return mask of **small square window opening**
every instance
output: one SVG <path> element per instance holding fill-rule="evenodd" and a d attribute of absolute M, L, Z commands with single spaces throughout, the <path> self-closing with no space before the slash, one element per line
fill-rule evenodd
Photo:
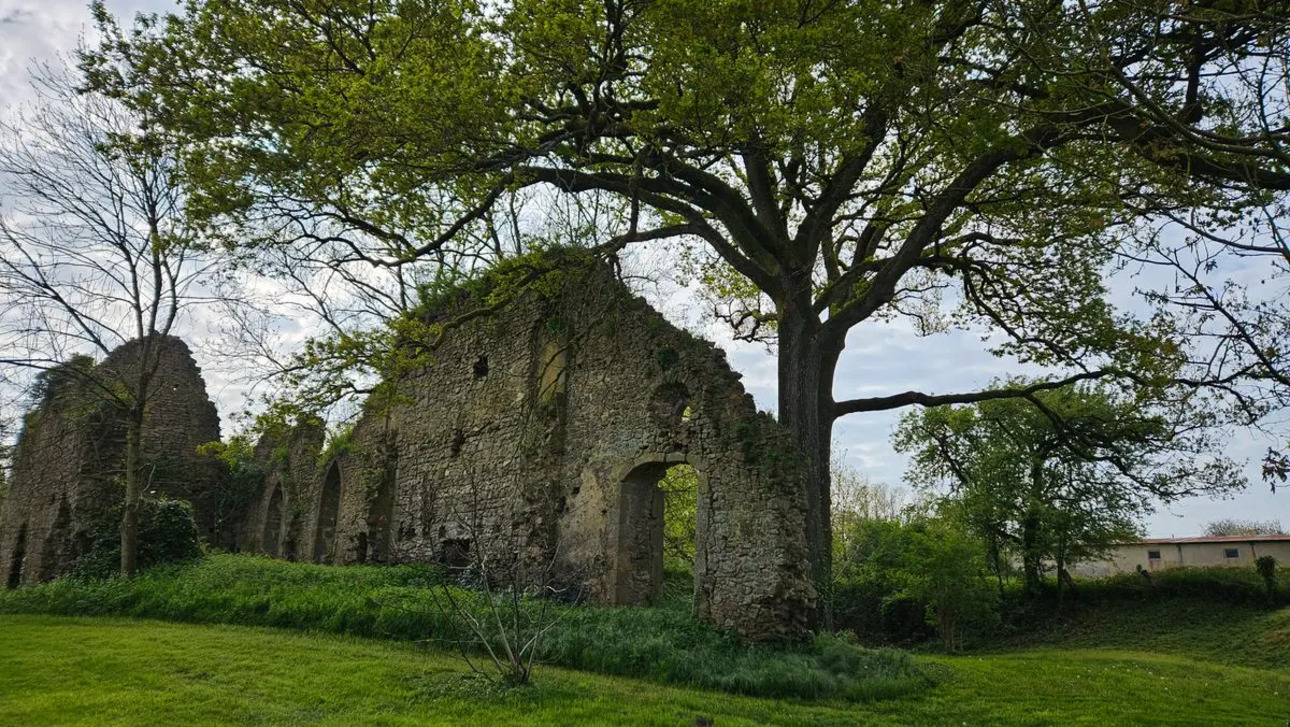
<path fill-rule="evenodd" d="M 1225 548 L 1224 551 L 1224 557 L 1228 559 L 1235 559 L 1239 558 L 1239 548 Z"/>

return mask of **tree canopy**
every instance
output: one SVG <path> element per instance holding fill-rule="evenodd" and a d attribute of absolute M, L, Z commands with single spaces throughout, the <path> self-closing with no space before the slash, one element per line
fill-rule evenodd
<path fill-rule="evenodd" d="M 1203 533 L 1207 536 L 1257 536 L 1286 534 L 1279 520 L 1258 521 L 1254 520 L 1226 519 L 1208 522 Z"/>
<path fill-rule="evenodd" d="M 1206 430 L 1207 412 L 1190 409 L 1187 403 L 1140 402 L 1108 387 L 1085 384 L 1038 393 L 1034 403 L 1019 399 L 1004 399 L 969 405 L 937 407 L 905 414 L 894 438 L 896 447 L 913 455 L 909 479 L 923 488 L 949 495 L 955 509 L 987 544 L 992 565 L 999 574 L 1010 567 L 1011 554 L 1019 555 L 1029 591 L 1037 591 L 1047 561 L 1060 571 L 1070 565 L 1099 555 L 1112 543 L 1135 537 L 1140 518 L 1159 504 L 1194 495 L 1222 495 L 1245 484 L 1233 462 L 1220 455 L 1215 438 Z"/>
<path fill-rule="evenodd" d="M 803 492 L 816 580 L 828 578 L 830 437 L 834 420 L 852 413 L 1027 395 L 1071 381 L 1117 376 L 1144 385 L 1214 383 L 1186 373 L 1207 361 L 1186 348 L 1173 314 L 1133 318 L 1109 305 L 1103 275 L 1111 264 L 1184 250 L 1158 235 L 1162 221 L 1178 218 L 1221 245 L 1243 244 L 1243 220 L 1265 235 L 1279 223 L 1271 210 L 1290 188 L 1286 90 L 1290 3 L 1217 0 L 1183 4 L 1130 0 L 1018 3 L 1001 0 L 717 0 L 514 0 L 500 3 L 285 0 L 193 0 L 174 16 L 143 18 L 128 32 L 95 7 L 106 41 L 83 59 L 92 83 L 151 111 L 182 147 L 195 184 L 194 207 L 240 240 L 339 241 L 339 257 L 393 270 L 440 254 L 487 224 L 498 202 L 517 189 L 542 189 L 549 196 L 607 195 L 616 202 L 601 229 L 603 247 L 674 238 L 691 246 L 690 267 L 716 296 L 720 313 L 742 336 L 774 341 L 779 355 L 778 416 L 793 434 L 811 475 Z M 995 352 L 1060 370 L 1063 376 L 1025 391 L 905 392 L 855 398 L 835 397 L 833 378 L 849 332 L 862 323 L 901 316 L 927 334 L 955 326 L 995 332 Z M 1281 352 L 1261 348 L 1245 378 L 1283 361 Z"/>

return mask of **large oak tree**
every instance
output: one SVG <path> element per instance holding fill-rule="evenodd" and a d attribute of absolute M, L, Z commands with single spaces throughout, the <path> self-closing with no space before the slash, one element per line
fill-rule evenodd
<path fill-rule="evenodd" d="M 517 188 L 540 187 L 558 194 L 611 193 L 622 201 L 621 225 L 604 233 L 618 244 L 677 238 L 698 244 L 694 267 L 721 299 L 721 312 L 743 336 L 771 340 L 778 350 L 778 413 L 811 470 L 804 493 L 811 555 L 819 582 L 827 580 L 830 536 L 828 470 L 832 426 L 841 416 L 903 407 L 1030 395 L 1038 389 L 933 395 L 920 391 L 838 401 L 832 383 L 848 334 L 867 322 L 908 314 L 925 326 L 983 327 L 1001 334 L 999 352 L 1062 370 L 1065 381 L 1118 375 L 1148 386 L 1179 378 L 1188 359 L 1166 316 L 1138 322 L 1107 305 L 1103 272 L 1167 215 L 1180 216 L 1221 239 L 1231 216 L 1274 203 L 1290 185 L 1285 109 L 1290 3 L 1272 1 L 736 0 L 513 0 L 509 2 L 349 0 L 207 0 L 122 32 L 99 7 L 106 43 L 84 60 L 97 83 L 151 110 L 187 149 L 189 168 L 202 184 L 194 203 L 250 240 L 267 214 L 309 220 L 312 235 L 341 240 L 350 258 L 395 268 L 439 251 L 486 218 L 495 202 Z"/>

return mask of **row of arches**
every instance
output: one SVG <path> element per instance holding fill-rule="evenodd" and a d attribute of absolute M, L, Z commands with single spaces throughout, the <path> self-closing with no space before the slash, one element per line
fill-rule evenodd
<path fill-rule="evenodd" d="M 600 476 L 613 505 L 603 544 L 608 572 L 584 573 L 601 582 L 604 599 L 622 605 L 655 603 L 660 597 L 679 597 L 681 590 L 698 594 L 702 571 L 706 479 L 680 444 L 663 453 L 651 454 Z M 344 468 L 364 465 L 338 457 L 326 465 L 315 496 L 293 502 L 294 493 L 275 477 L 263 506 L 258 550 L 274 557 L 330 564 L 345 562 L 383 562 L 390 561 L 395 479 L 393 466 L 371 468 L 356 476 Z M 690 397 L 683 387 L 675 385 L 656 397 L 657 416 L 673 426 L 684 423 Z M 473 556 L 473 542 L 444 541 L 435 543 L 437 556 L 460 568 Z"/>
<path fill-rule="evenodd" d="M 328 466 L 322 481 L 308 551 L 310 560 L 319 563 L 338 563 L 344 560 L 338 535 L 341 510 L 342 478 L 340 462 L 334 459 Z M 390 557 L 390 524 L 393 513 L 393 472 L 382 472 L 372 496 L 368 498 L 368 505 L 365 520 L 366 529 L 354 534 L 353 559 L 359 562 L 383 562 Z M 260 541 L 260 551 L 272 556 L 295 560 L 299 557 L 297 519 L 302 513 L 292 513 L 281 483 L 275 482 L 266 507 Z"/>
<path fill-rule="evenodd" d="M 674 461 L 647 461 L 632 467 L 617 485 L 616 522 L 612 523 L 609 546 L 612 571 L 607 580 L 607 597 L 618 605 L 637 605 L 652 603 L 665 596 L 675 596 L 673 589 L 697 590 L 697 561 L 702 555 L 701 499 L 707 480 L 688 462 L 679 463 Z M 342 558 L 338 536 L 342 481 L 339 462 L 333 462 L 324 473 L 314 524 L 311 560 L 318 563 L 361 562 L 382 562 L 388 559 L 393 505 L 392 482 L 385 482 L 369 500 L 364 530 L 355 533 L 352 558 Z M 267 506 L 261 545 L 266 554 L 295 560 L 297 553 L 282 486 L 276 483 Z M 446 548 L 444 558 L 465 560 L 471 543 L 453 543 L 456 549 Z"/>

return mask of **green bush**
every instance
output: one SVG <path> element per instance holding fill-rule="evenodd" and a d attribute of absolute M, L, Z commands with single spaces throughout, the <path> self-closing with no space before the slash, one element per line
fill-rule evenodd
<path fill-rule="evenodd" d="M 1277 576 L 1276 572 L 1277 566 L 1275 558 L 1269 555 L 1265 555 L 1257 558 L 1255 561 L 1255 569 L 1264 583 L 1269 600 L 1274 601 L 1276 597 L 1277 587 Z"/>
<path fill-rule="evenodd" d="M 889 643 L 921 640 L 933 633 L 939 637 L 947 650 L 956 651 L 963 633 L 977 634 L 997 620 L 996 596 L 986 580 L 983 545 L 950 519 L 925 518 L 910 522 L 859 520 L 850 526 L 834 590 L 835 625 L 853 629 L 859 634 Z"/>
<path fill-rule="evenodd" d="M 1013 583 L 1003 605 L 1004 623 L 1010 633 L 1027 634 L 1062 628 L 1061 622 L 1076 620 L 1095 612 L 1141 609 L 1144 604 L 1171 603 L 1173 609 L 1202 608 L 1214 605 L 1260 609 L 1290 603 L 1290 571 L 1283 567 L 1274 569 L 1271 590 L 1263 573 L 1256 568 L 1246 567 L 1215 566 L 1173 568 L 1151 572 L 1148 579 L 1137 573 L 1128 573 L 1099 578 L 1077 580 L 1075 596 L 1059 603 L 1051 591 L 1036 599 L 1029 598 Z"/>
<path fill-rule="evenodd" d="M 879 576 L 865 574 L 848 577 L 835 583 L 833 592 L 834 626 L 840 630 L 852 631 L 867 642 L 900 646 L 910 646 L 922 643 L 936 637 L 935 629 L 926 619 L 927 604 L 916 599 L 898 596 L 896 586 Z"/>
<path fill-rule="evenodd" d="M 179 563 L 202 556 L 198 529 L 195 523 L 191 504 L 186 501 L 164 498 L 142 500 L 139 505 L 138 545 L 137 564 L 140 570 L 170 563 Z M 119 572 L 121 559 L 120 528 L 123 506 L 117 505 L 107 511 L 96 528 L 90 551 L 77 560 L 75 574 L 86 577 L 108 577 Z"/>
<path fill-rule="evenodd" d="M 569 611 L 560 625 L 549 634 L 542 653 L 547 662 L 607 674 L 650 678 L 655 681 L 764 697 L 817 699 L 830 697 L 861 700 L 891 697 L 918 689 L 925 681 L 905 653 L 862 649 L 829 635 L 819 635 L 810 643 L 779 646 L 744 645 L 732 637 L 694 619 L 685 608 L 672 606 L 664 608 L 580 608 Z"/>
<path fill-rule="evenodd" d="M 450 650 L 476 641 L 459 619 L 437 605 L 436 594 L 442 594 L 443 572 L 434 566 L 326 566 L 278 561 L 256 556 L 220 554 L 182 565 L 155 568 L 131 581 L 117 578 L 101 579 L 68 578 L 0 594 L 0 613 L 35 613 L 128 616 L 190 622 L 269 626 L 434 644 Z M 903 652 L 864 650 L 834 637 L 822 636 L 811 642 L 780 647 L 749 646 L 691 616 L 688 605 L 675 602 L 660 608 L 608 608 L 546 604 L 554 620 L 539 649 L 539 662 L 609 674 L 647 678 L 659 682 L 770 697 L 866 700 L 898 696 L 925 688 L 929 680 Z M 478 597 L 471 592 L 453 588 L 454 598 Z M 526 600 L 524 608 L 540 608 L 540 602 Z"/>

